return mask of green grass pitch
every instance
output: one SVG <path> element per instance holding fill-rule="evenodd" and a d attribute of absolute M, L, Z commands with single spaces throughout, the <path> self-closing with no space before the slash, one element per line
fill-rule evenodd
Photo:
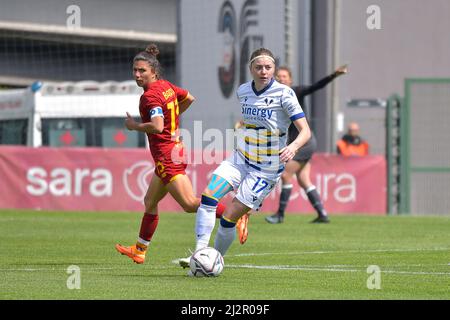
<path fill-rule="evenodd" d="M 450 217 L 380 216 L 331 216 L 331 223 L 327 225 L 310 224 L 313 215 L 288 215 L 283 224 L 269 225 L 264 220 L 264 213 L 250 217 L 249 238 L 244 246 L 236 239 L 225 258 L 225 270 L 218 278 L 193 278 L 186 276 L 186 271 L 174 264 L 172 260 L 185 256 L 194 244 L 194 214 L 163 213 L 144 265 L 137 265 L 115 251 L 114 243 L 131 244 L 135 242 L 142 214 L 130 213 L 97 213 L 0 210 L 0 299 L 193 299 L 255 299 L 450 299 Z M 68 266 L 77 265 L 80 271 L 80 289 L 68 289 Z M 376 286 L 375 273 L 366 271 L 371 264 L 379 267 L 379 288 L 369 289 L 367 284 Z"/>

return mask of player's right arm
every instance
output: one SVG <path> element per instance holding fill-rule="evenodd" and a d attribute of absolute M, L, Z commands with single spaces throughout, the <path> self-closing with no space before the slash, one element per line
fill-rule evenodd
<path fill-rule="evenodd" d="M 142 132 L 146 133 L 157 134 L 162 133 L 164 128 L 164 118 L 161 116 L 154 116 L 152 117 L 150 122 L 143 123 L 139 123 L 134 120 L 128 112 L 127 113 L 127 117 L 125 121 L 125 125 L 129 130 L 133 130 Z M 156 108 L 151 111 L 153 112 Z M 158 112 L 156 109 L 155 113 Z"/>

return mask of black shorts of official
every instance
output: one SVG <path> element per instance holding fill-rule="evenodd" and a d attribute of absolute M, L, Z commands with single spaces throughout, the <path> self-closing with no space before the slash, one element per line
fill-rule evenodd
<path fill-rule="evenodd" d="M 317 148 L 317 142 L 315 137 L 313 133 L 310 139 L 304 146 L 303 145 L 292 159 L 298 162 L 302 162 L 305 163 L 309 161 L 312 157 Z"/>

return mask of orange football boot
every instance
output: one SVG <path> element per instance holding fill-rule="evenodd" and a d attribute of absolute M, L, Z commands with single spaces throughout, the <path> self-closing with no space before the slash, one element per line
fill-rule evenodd
<path fill-rule="evenodd" d="M 145 256 L 146 252 L 145 251 L 141 251 L 136 248 L 136 245 L 128 246 L 130 247 L 123 246 L 117 243 L 115 247 L 117 251 L 123 255 L 127 255 L 130 258 L 136 263 L 139 264 L 143 264 L 145 260 Z"/>
<path fill-rule="evenodd" d="M 248 214 L 244 214 L 237 222 L 236 227 L 238 231 L 239 239 L 240 243 L 243 244 L 245 243 L 248 237 L 248 226 L 249 216 Z"/>

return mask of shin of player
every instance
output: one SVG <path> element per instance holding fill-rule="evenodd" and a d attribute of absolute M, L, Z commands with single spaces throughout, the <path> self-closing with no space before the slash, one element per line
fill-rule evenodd
<path fill-rule="evenodd" d="M 215 214 L 218 203 L 228 192 L 232 190 L 232 186 L 224 179 L 214 174 L 211 181 L 202 195 L 200 205 L 197 211 L 196 218 L 195 232 L 196 232 L 196 250 L 209 246 L 210 237 L 215 225 L 216 214 Z"/>

